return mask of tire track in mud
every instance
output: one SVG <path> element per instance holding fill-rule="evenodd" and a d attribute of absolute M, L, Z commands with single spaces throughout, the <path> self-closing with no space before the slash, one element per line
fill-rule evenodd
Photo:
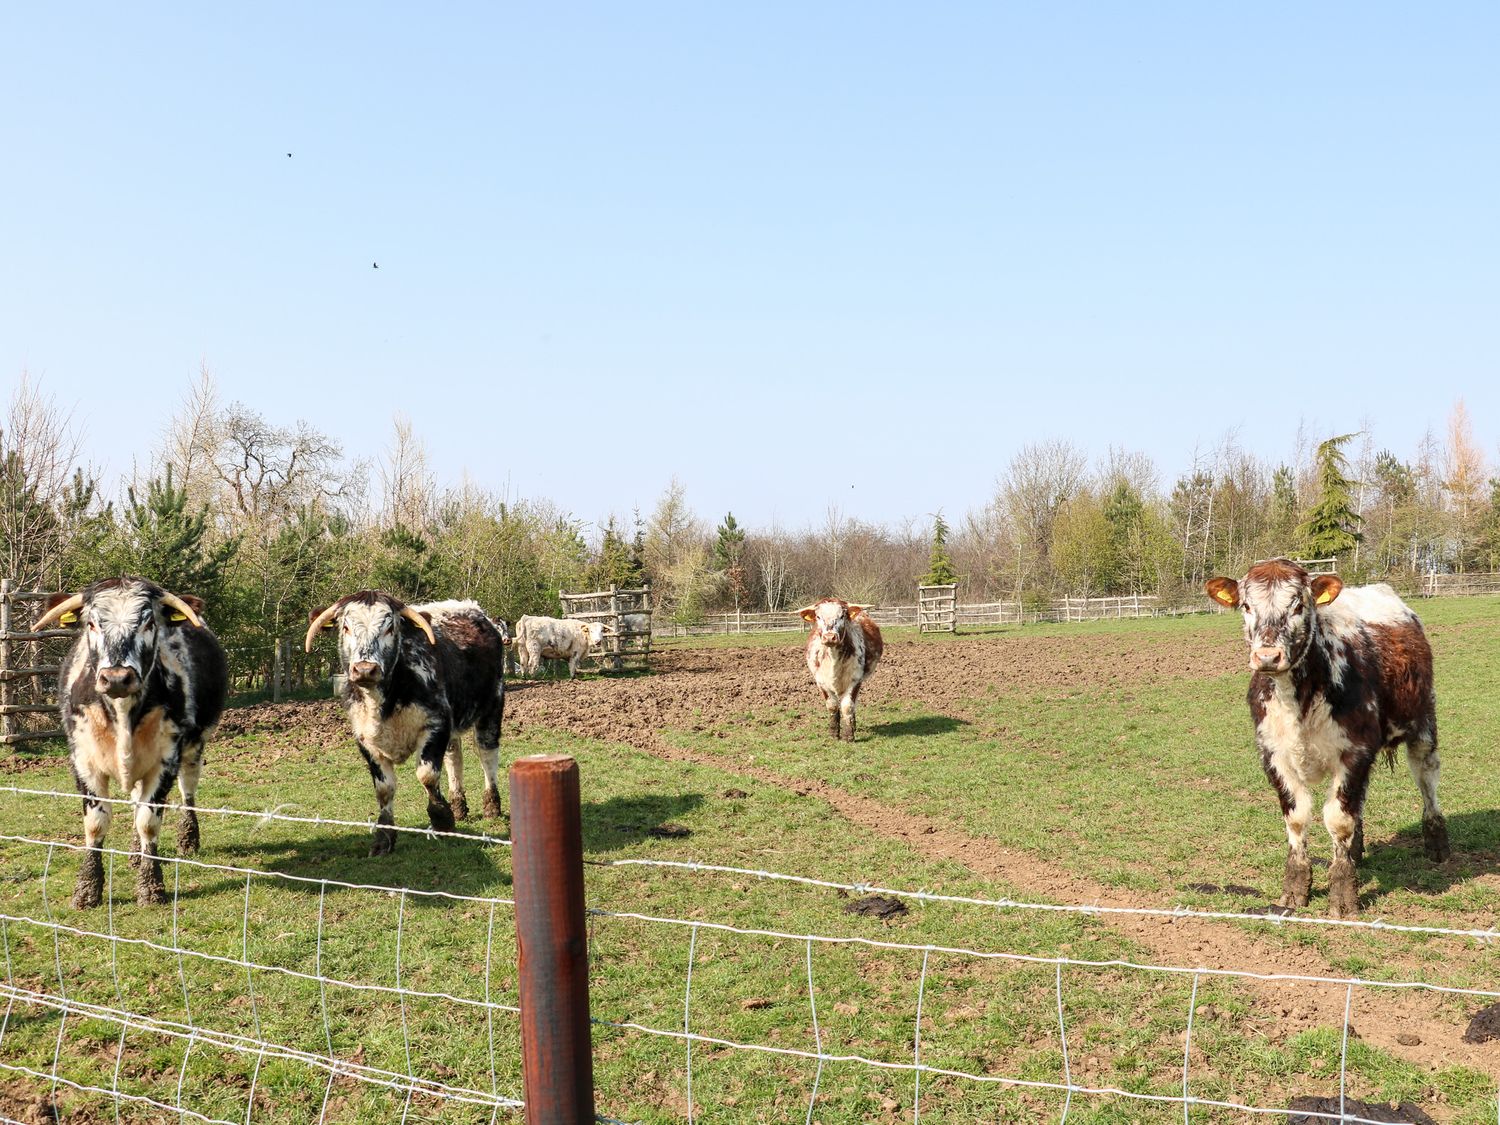
<path fill-rule="evenodd" d="M 747 710 L 788 705 L 806 711 L 812 724 L 822 722 L 796 646 L 749 649 L 675 649 L 653 655 L 654 674 L 646 677 L 518 684 L 506 717 L 517 729 L 532 725 L 625 744 L 671 761 L 707 766 L 822 801 L 848 822 L 882 837 L 898 839 L 926 858 L 953 862 L 1025 895 L 1055 902 L 1118 907 L 1174 906 L 1130 896 L 1043 859 L 958 832 L 949 824 L 814 780 L 789 777 L 764 767 L 668 743 L 662 730 L 702 731 Z M 1091 633 L 1074 637 L 1019 637 L 962 639 L 943 646 L 906 642 L 891 646 L 868 692 L 915 701 L 952 715 L 1000 681 L 1010 690 L 1031 691 L 1114 682 L 1141 685 L 1236 671 L 1241 663 L 1238 649 L 1215 638 L 1157 638 Z M 1138 943 L 1157 964 L 1308 976 L 1348 977 L 1314 948 L 1271 944 L 1230 922 L 1110 915 L 1099 920 Z M 1460 1064 L 1500 1074 L 1500 1042 L 1469 1044 L 1437 993 L 1363 986 L 1355 989 L 1351 1023 L 1364 1041 L 1425 1068 Z M 1289 1036 L 1308 1028 L 1343 1024 L 1344 986 L 1244 980 L 1270 1013 L 1278 1013 L 1277 1035 Z M 952 648 L 963 649 L 963 660 L 953 660 Z"/>

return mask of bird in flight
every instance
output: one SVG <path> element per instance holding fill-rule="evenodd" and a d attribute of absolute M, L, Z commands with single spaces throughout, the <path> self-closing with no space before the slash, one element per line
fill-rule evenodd
<path fill-rule="evenodd" d="M 288 152 L 287 151 L 286 155 L 288 158 L 292 158 L 293 154 L 294 153 Z"/>
<path fill-rule="evenodd" d="M 372 267 L 373 269 L 377 269 L 379 268 L 378 263 L 379 262 L 372 262 Z"/>

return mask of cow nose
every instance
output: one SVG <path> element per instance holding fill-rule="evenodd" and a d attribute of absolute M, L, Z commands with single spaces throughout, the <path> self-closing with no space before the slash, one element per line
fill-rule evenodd
<path fill-rule="evenodd" d="M 360 661 L 351 665 L 350 672 L 351 678 L 357 681 L 373 680 L 378 676 L 379 666 L 376 662 Z"/>
<path fill-rule="evenodd" d="M 104 694 L 114 699 L 131 694 L 138 686 L 139 678 L 134 669 L 121 666 L 101 667 L 97 677 L 98 689 Z"/>
<path fill-rule="evenodd" d="M 1251 658 L 1253 667 L 1259 670 L 1268 670 L 1280 666 L 1284 659 L 1282 650 L 1278 647 L 1267 647 L 1263 646 L 1252 649 Z"/>

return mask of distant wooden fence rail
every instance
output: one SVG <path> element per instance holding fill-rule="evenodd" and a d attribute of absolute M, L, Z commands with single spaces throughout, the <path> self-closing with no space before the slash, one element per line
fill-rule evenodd
<path fill-rule="evenodd" d="M 600 622 L 612 629 L 590 653 L 604 669 L 619 671 L 628 667 L 648 668 L 653 628 L 650 584 L 634 589 L 622 589 L 612 585 L 609 589 L 583 593 L 559 593 L 564 617 L 589 623 Z"/>

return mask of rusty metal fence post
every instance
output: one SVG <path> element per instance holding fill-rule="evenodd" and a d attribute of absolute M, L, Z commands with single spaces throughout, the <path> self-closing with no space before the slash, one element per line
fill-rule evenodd
<path fill-rule="evenodd" d="M 582 856 L 579 772 L 575 760 L 565 755 L 539 755 L 517 759 L 509 769 L 513 870 L 526 1125 L 581 1125 L 595 1121 Z"/>

